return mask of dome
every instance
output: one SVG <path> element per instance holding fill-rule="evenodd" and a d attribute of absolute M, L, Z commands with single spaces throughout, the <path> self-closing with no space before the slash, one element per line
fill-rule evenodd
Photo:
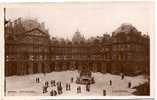
<path fill-rule="evenodd" d="M 22 25 L 25 30 L 26 31 L 27 31 L 37 28 L 46 33 L 47 35 L 48 33 L 48 29 L 45 28 L 45 26 L 44 22 L 40 23 L 36 20 L 38 19 L 22 19 L 21 22 Z"/>
<path fill-rule="evenodd" d="M 80 42 L 85 40 L 84 36 L 82 36 L 80 32 L 77 30 L 74 35 L 73 34 L 72 41 L 75 42 L 80 43 Z"/>
<path fill-rule="evenodd" d="M 133 25 L 128 23 L 124 23 L 113 32 L 115 36 L 117 33 L 127 33 L 125 34 L 130 33 L 137 33 L 139 31 L 133 26 L 131 26 Z"/>

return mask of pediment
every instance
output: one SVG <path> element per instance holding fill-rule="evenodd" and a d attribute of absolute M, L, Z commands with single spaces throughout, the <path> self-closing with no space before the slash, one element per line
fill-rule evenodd
<path fill-rule="evenodd" d="M 27 32 L 26 35 L 41 36 L 46 36 L 48 35 L 39 29 L 34 29 L 32 30 Z"/>
<path fill-rule="evenodd" d="M 20 42 L 22 43 L 31 44 L 45 44 L 46 43 L 45 40 L 46 42 L 45 38 L 39 37 L 32 35 L 28 35 L 26 36 L 23 38 L 22 38 Z"/>

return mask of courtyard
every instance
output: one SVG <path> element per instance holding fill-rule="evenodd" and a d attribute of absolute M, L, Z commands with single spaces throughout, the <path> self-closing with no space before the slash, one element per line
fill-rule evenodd
<path fill-rule="evenodd" d="M 22 76 L 18 76 L 14 75 L 15 76 L 6 77 L 6 95 L 11 96 L 50 96 L 50 92 L 52 89 L 57 90 L 57 88 L 55 87 L 48 87 L 48 91 L 47 93 L 43 93 L 43 86 L 44 86 L 46 81 L 48 81 L 50 85 L 50 81 L 52 80 L 59 81 L 62 83 L 63 89 L 63 93 L 56 96 L 103 96 L 103 90 L 106 90 L 106 96 L 131 96 L 134 91 L 136 91 L 136 89 L 128 88 L 128 82 L 131 82 L 131 87 L 138 86 L 148 81 L 142 76 L 144 75 L 133 76 L 135 77 L 125 76 L 123 80 L 121 80 L 121 76 L 119 75 L 113 75 L 108 73 L 104 74 L 97 72 L 92 74 L 95 80 L 95 83 L 90 85 L 90 90 L 88 93 L 86 90 L 85 85 L 76 84 L 76 79 L 79 75 L 78 71 L 76 70 L 73 71 L 69 71 L 53 72 L 44 74 L 42 73 L 27 75 Z M 71 89 L 70 91 L 66 91 L 66 83 L 70 83 L 71 87 Z M 77 93 L 77 87 L 80 86 L 81 86 L 81 93 Z M 36 83 L 35 78 L 38 77 L 40 78 L 40 83 Z M 71 83 L 70 79 L 72 78 L 73 76 L 74 81 Z M 109 82 L 111 80 L 112 80 L 112 84 L 110 87 Z"/>

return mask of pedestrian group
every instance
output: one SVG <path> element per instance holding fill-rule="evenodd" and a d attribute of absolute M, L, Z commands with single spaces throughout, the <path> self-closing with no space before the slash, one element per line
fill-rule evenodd
<path fill-rule="evenodd" d="M 57 96 L 57 94 L 60 95 L 63 93 L 63 89 L 62 82 L 58 81 L 57 83 L 55 80 L 51 80 L 50 83 L 50 86 L 48 81 L 46 81 L 43 87 L 43 93 L 47 93 L 48 92 L 47 88 L 48 90 L 48 87 L 57 87 L 57 90 L 53 89 L 51 89 L 50 94 L 50 96 Z M 66 88 L 65 86 L 66 90 L 67 91 L 71 91 L 71 87 L 70 83 L 66 83 Z M 89 92 L 90 92 L 90 84 L 86 84 L 86 91 Z M 81 86 L 78 86 L 77 89 L 77 93 L 81 93 Z M 36 83 L 40 83 L 40 79 L 38 76 L 36 79 Z M 106 91 L 107 90 L 103 89 L 103 96 L 106 96 Z M 129 80 L 128 84 L 128 88 L 131 88 L 131 83 Z M 125 79 L 124 78 L 124 74 L 121 74 L 121 80 Z M 109 85 L 112 86 L 112 80 L 109 80 Z M 70 82 L 73 83 L 73 77 L 71 77 Z"/>

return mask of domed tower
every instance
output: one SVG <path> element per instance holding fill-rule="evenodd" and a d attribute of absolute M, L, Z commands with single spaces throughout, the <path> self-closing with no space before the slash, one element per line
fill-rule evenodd
<path fill-rule="evenodd" d="M 86 84 L 84 85 L 88 84 L 92 84 L 95 83 L 94 78 L 93 76 L 92 78 L 92 74 L 89 68 L 86 66 L 89 66 L 85 64 L 87 63 L 84 63 L 80 66 L 83 68 L 79 69 L 79 77 L 77 77 L 76 83 L 79 84 Z M 74 35 L 72 39 L 72 42 L 75 43 L 79 43 L 79 44 L 85 41 L 85 40 L 84 36 L 80 34 L 79 30 L 77 30 Z"/>
<path fill-rule="evenodd" d="M 78 42 L 76 43 L 80 43 L 80 42 L 85 40 L 84 36 L 82 35 L 81 34 L 79 30 L 77 28 L 77 30 L 74 34 L 72 38 L 72 42 L 74 43 Z"/>

